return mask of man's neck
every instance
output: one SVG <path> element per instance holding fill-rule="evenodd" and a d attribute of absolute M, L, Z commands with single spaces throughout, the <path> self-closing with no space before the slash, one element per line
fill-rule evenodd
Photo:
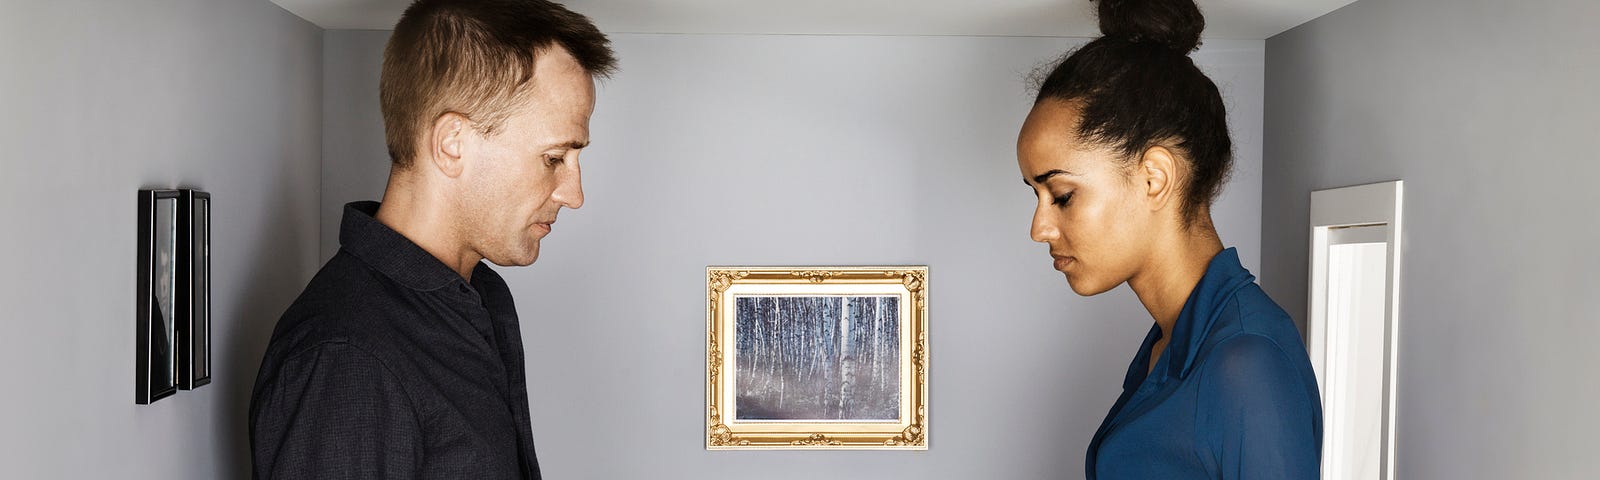
<path fill-rule="evenodd" d="M 472 271 L 483 257 L 467 247 L 460 237 L 452 211 L 444 200 L 445 196 L 412 179 L 404 178 L 407 174 L 395 171 L 391 176 L 375 219 L 408 239 L 465 279 L 470 282 Z"/>

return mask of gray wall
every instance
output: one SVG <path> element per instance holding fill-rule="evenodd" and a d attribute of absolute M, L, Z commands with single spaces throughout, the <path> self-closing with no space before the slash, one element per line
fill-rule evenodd
<path fill-rule="evenodd" d="M 1014 138 L 1030 103 L 1023 76 L 1080 40 L 1054 38 L 616 35 L 623 71 L 601 87 L 592 144 L 584 154 L 586 206 L 564 214 L 536 267 L 502 270 L 518 297 L 526 338 L 535 436 L 549 478 L 950 478 L 1069 478 L 1081 472 L 1084 447 L 1120 390 L 1121 375 L 1151 320 L 1126 288 L 1088 300 L 1074 296 L 1040 247 L 1026 238 L 1033 199 L 1015 167 Z M 704 266 L 715 264 L 885 264 L 928 264 L 931 268 L 931 449 L 926 452 L 708 452 L 703 449 Z M 388 169 L 375 99 L 379 59 L 386 32 L 330 31 L 325 38 L 324 258 L 334 251 L 338 204 L 380 196 Z M 1239 172 L 1215 212 L 1224 241 L 1240 247 L 1247 266 L 1258 265 L 1263 41 L 1212 41 L 1198 56 L 1227 94 L 1239 150 Z"/>
<path fill-rule="evenodd" d="M 193 479 L 248 478 L 245 420 L 249 391 L 272 324 L 317 267 L 317 211 L 320 131 L 320 29 L 262 0 L 33 1 L 0 0 L 0 148 L 0 246 L 6 274 L 0 276 L 0 382 L 0 477 L 18 479 Z M 214 198 L 214 384 L 145 406 L 134 405 L 134 350 L 136 189 L 180 186 L 208 189 Z"/>
<path fill-rule="evenodd" d="M 1594 432 L 1600 431 L 1600 380 L 1593 371 L 1600 355 L 1591 345 L 1600 334 L 1600 308 L 1593 302 L 1600 289 L 1600 227 L 1595 223 L 1600 169 L 1592 143 L 1600 124 L 1600 34 L 1600 1 L 1576 0 L 1505 2 L 1444 0 L 1365 0 L 1267 40 L 1267 114 L 1263 226 L 1266 290 L 1302 321 L 1306 313 L 1309 191 L 1399 178 L 1406 181 L 1399 382 L 1398 475 L 1402 478 L 1502 479 L 1507 478 L 1596 478 Z"/>

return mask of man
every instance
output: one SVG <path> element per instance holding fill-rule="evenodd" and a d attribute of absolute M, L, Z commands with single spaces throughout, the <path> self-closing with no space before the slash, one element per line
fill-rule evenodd
<path fill-rule="evenodd" d="M 358 202 L 346 206 L 340 233 L 341 247 L 279 321 L 264 358 L 252 398 L 250 428 L 254 473 L 257 478 L 426 479 L 539 479 L 540 475 L 531 433 L 520 328 L 508 286 L 483 260 L 502 266 L 533 264 L 562 207 L 577 209 L 583 204 L 578 156 L 588 141 L 588 122 L 594 106 L 594 77 L 609 75 L 615 63 L 607 38 L 586 18 L 545 0 L 419 0 L 405 11 L 385 49 L 380 94 L 392 169 L 382 203 Z"/>

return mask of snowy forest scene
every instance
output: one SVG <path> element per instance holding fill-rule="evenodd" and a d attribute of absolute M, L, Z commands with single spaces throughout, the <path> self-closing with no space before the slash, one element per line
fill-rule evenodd
<path fill-rule="evenodd" d="M 736 373 L 736 418 L 740 420 L 898 420 L 901 390 L 900 379 L 899 296 L 740 296 L 735 299 Z"/>

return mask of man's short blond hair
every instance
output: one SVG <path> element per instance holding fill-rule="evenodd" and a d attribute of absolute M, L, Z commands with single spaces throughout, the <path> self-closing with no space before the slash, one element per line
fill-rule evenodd
<path fill-rule="evenodd" d="M 525 88 L 535 79 L 535 57 L 558 45 L 570 53 L 591 76 L 606 77 L 616 69 L 616 61 L 608 39 L 588 18 L 547 0 L 418 0 L 405 10 L 385 48 L 380 83 L 380 100 L 389 155 L 395 167 L 408 167 L 416 157 L 420 138 L 440 116 L 452 112 L 467 116 L 485 135 L 492 135 L 531 89 Z"/>

